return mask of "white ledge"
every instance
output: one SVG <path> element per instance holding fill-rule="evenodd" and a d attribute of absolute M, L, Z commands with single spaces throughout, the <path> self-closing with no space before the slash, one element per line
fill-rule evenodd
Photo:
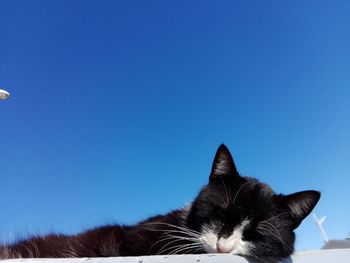
<path fill-rule="evenodd" d="M 16 263 L 23 262 L 28 263 L 32 262 L 35 263 L 57 263 L 61 262 L 66 263 L 80 263 L 84 262 L 93 263 L 163 263 L 235 263 L 249 263 L 253 262 L 241 257 L 233 255 L 217 254 L 203 254 L 201 255 L 179 255 L 157 256 L 127 257 L 96 258 L 65 258 L 45 259 L 41 258 L 35 259 L 16 259 L 0 260 L 0 262 L 7 263 Z M 336 249 L 332 250 L 323 250 L 299 252 L 284 260 L 283 263 L 345 263 L 350 262 L 350 249 Z"/>

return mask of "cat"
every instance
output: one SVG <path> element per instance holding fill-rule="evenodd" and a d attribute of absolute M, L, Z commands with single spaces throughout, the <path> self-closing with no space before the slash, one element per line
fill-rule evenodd
<path fill-rule="evenodd" d="M 312 190 L 299 192 L 288 195 L 276 194 L 268 185 L 264 184 L 253 178 L 241 176 L 238 172 L 228 148 L 222 144 L 218 149 L 214 158 L 208 184 L 203 187 L 192 203 L 181 209 L 175 210 L 163 215 L 155 216 L 131 226 L 117 225 L 102 226 L 74 235 L 52 234 L 44 236 L 36 236 L 10 244 L 0 246 L 0 259 L 18 258 L 97 257 L 134 256 L 147 255 L 221 253 L 235 254 L 254 259 L 272 258 L 278 259 L 287 257 L 293 253 L 295 237 L 294 230 L 312 210 L 320 199 L 320 192 Z"/>

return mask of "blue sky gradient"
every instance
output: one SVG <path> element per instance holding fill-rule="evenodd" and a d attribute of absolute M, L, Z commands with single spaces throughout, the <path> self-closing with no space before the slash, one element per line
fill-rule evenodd
<path fill-rule="evenodd" d="M 112 222 L 129 224 L 152 215 L 180 207 L 191 200 L 208 180 L 212 159 L 218 145 L 224 142 L 230 149 L 242 174 L 256 177 L 277 191 L 285 194 L 308 189 L 322 190 L 322 198 L 315 210 L 319 216 L 326 215 L 325 229 L 331 238 L 345 238 L 350 231 L 349 187 L 350 183 L 350 1 L 344 1 L 158 1 L 53 1 L 29 0 L 23 1 L 1 0 L 0 5 L 0 87 L 13 94 L 10 100 L 0 102 L 0 240 L 13 240 L 18 236 L 52 231 L 74 233 L 93 226 Z M 322 240 L 310 216 L 297 230 L 297 250 L 316 249 L 322 246 Z"/>

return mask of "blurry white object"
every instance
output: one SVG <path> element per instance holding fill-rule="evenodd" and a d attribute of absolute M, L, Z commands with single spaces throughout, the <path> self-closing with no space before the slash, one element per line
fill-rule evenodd
<path fill-rule="evenodd" d="M 4 90 L 0 89 L 0 100 L 4 100 L 9 98 L 10 97 L 10 93 Z"/>
<path fill-rule="evenodd" d="M 323 240 L 325 244 L 326 243 L 330 240 L 329 239 L 322 225 L 322 224 L 325 220 L 326 218 L 325 216 L 320 219 L 319 220 L 317 216 L 314 212 L 313 215 L 313 216 L 316 224 L 319 229 L 320 232 Z"/>

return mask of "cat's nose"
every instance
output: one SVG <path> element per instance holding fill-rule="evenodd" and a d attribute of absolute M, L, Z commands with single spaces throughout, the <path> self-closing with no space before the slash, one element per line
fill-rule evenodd
<path fill-rule="evenodd" d="M 232 250 L 231 249 L 221 244 L 217 244 L 217 249 L 219 253 L 228 253 Z"/>

